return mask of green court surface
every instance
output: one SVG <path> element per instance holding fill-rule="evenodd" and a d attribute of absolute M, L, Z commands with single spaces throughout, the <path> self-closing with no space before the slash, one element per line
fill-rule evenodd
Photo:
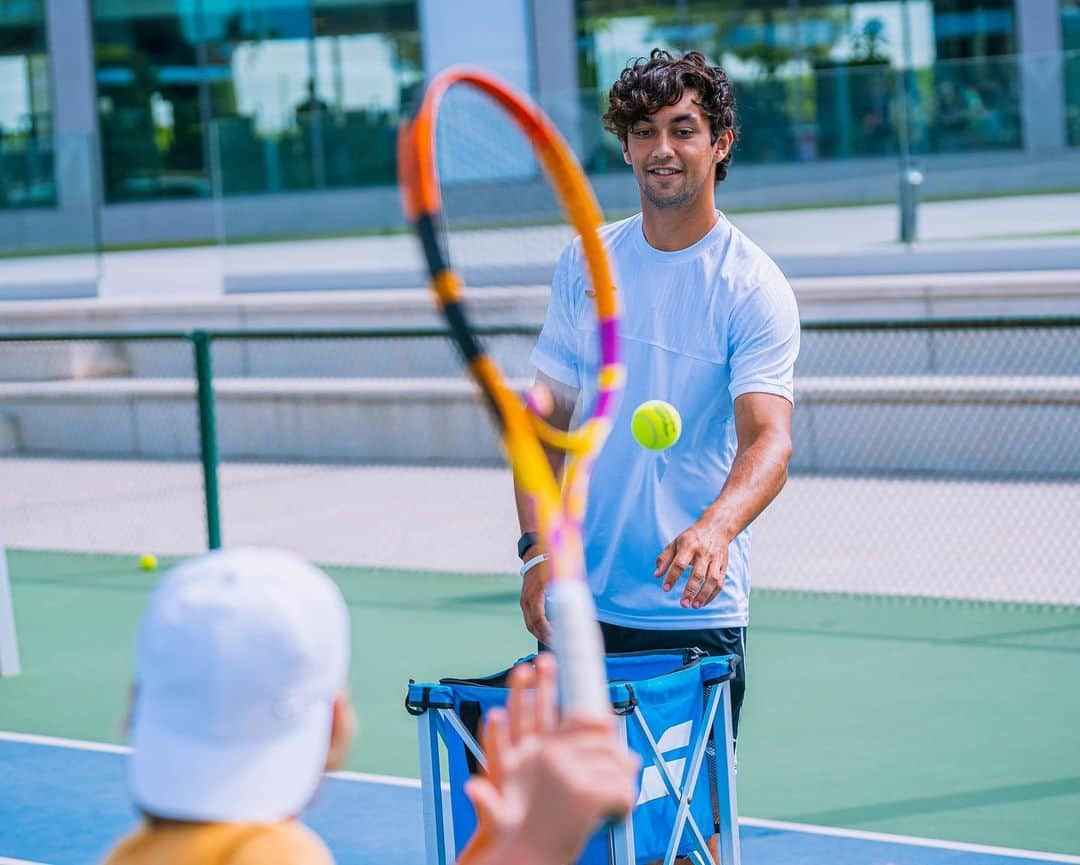
<path fill-rule="evenodd" d="M 755 595 L 748 653 L 750 684 L 739 747 L 739 811 L 749 816 L 1073 854 L 1080 848 L 1080 609 L 759 591 Z M 361 718 L 361 732 L 349 768 L 376 773 L 416 776 L 415 726 L 401 705 L 407 680 L 490 673 L 533 649 L 517 607 L 517 577 L 336 567 L 328 569 L 341 585 L 352 613 L 354 651 L 351 683 Z M 8 551 L 24 673 L 0 682 L 0 730 L 120 742 L 136 622 L 156 575 L 139 571 L 135 557 Z"/>

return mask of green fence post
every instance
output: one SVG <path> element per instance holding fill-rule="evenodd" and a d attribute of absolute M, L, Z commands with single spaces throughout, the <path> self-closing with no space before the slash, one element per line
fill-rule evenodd
<path fill-rule="evenodd" d="M 218 459 L 211 351 L 211 340 L 204 331 L 194 331 L 190 337 L 194 347 L 199 417 L 200 451 L 203 473 L 204 491 L 208 544 L 209 549 L 218 549 L 221 545 L 219 497 L 217 473 Z"/>

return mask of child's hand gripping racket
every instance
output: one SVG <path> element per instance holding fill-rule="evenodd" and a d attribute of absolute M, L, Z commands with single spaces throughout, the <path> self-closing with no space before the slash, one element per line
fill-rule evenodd
<path fill-rule="evenodd" d="M 622 370 L 618 356 L 618 311 L 610 265 L 598 232 L 601 222 L 600 210 L 587 180 L 568 145 L 551 122 L 531 100 L 480 70 L 458 67 L 445 70 L 429 83 L 417 112 L 399 131 L 398 168 L 405 213 L 416 229 L 430 272 L 431 286 L 471 374 L 481 388 L 499 430 L 517 482 L 534 500 L 540 533 L 549 556 L 550 600 L 554 648 L 558 661 L 560 700 L 563 710 L 605 716 L 610 713 L 602 640 L 591 593 L 585 581 L 585 565 L 581 533 L 591 465 L 609 432 L 622 385 Z M 435 136 L 438 108 L 447 88 L 456 83 L 468 84 L 490 97 L 509 114 L 530 141 L 563 206 L 568 220 L 579 232 L 597 314 L 600 351 L 597 398 L 592 414 L 572 433 L 555 429 L 542 418 L 538 400 L 530 397 L 528 405 L 514 393 L 473 332 L 462 301 L 461 280 L 451 268 L 443 240 L 444 220 L 436 160 Z M 543 444 L 566 451 L 567 459 L 562 491 L 545 455 Z"/>

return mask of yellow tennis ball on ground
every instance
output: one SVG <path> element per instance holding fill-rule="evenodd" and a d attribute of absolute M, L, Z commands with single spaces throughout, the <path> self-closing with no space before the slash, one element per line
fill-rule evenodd
<path fill-rule="evenodd" d="M 681 417 L 675 407 L 662 400 L 649 400 L 638 406 L 632 416 L 631 429 L 634 439 L 642 446 L 650 450 L 660 451 L 666 449 L 677 442 L 681 434 Z"/>
<path fill-rule="evenodd" d="M 149 571 L 157 570 L 159 563 L 157 557 L 152 554 L 143 554 L 139 560 L 139 565 L 142 570 Z"/>

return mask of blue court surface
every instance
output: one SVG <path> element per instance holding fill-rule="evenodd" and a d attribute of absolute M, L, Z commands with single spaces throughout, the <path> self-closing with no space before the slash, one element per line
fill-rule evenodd
<path fill-rule="evenodd" d="M 112 843 L 133 826 L 137 819 L 128 800 L 125 783 L 125 749 L 115 746 L 0 732 L 0 865 L 89 865 L 100 861 Z M 1012 865 L 1029 865 L 1033 862 L 1080 863 L 1080 856 L 1005 849 L 743 818 L 741 822 L 742 860 L 749 865 Z M 328 780 L 303 817 L 328 843 L 340 865 L 422 865 L 424 857 L 419 783 L 413 780 L 341 772 Z"/>

